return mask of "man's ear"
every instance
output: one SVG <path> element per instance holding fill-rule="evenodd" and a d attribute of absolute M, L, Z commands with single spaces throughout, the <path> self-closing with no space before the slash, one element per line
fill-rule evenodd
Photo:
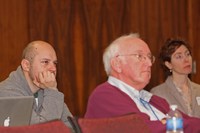
<path fill-rule="evenodd" d="M 30 69 L 30 62 L 26 59 L 22 59 L 21 64 L 23 70 L 25 71 L 29 71 Z"/>
<path fill-rule="evenodd" d="M 121 73 L 122 71 L 121 67 L 120 60 L 119 58 L 112 58 L 111 61 L 111 65 L 112 69 L 118 73 Z"/>
<path fill-rule="evenodd" d="M 166 67 L 170 70 L 172 69 L 172 66 L 170 62 L 166 61 L 164 63 Z"/>

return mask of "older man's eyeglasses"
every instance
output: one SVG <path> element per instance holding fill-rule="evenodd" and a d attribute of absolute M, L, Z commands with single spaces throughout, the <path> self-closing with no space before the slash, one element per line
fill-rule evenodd
<path fill-rule="evenodd" d="M 128 54 L 124 55 L 118 55 L 115 57 L 124 56 L 133 56 L 137 58 L 138 60 L 142 62 L 147 60 L 148 58 L 150 60 L 152 64 L 155 62 L 155 56 L 151 55 L 152 54 L 147 55 L 139 54 Z"/>

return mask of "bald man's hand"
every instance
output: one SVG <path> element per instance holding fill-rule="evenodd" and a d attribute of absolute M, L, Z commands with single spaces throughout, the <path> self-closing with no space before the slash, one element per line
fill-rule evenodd
<path fill-rule="evenodd" d="M 39 88 L 46 89 L 46 88 L 50 89 L 57 90 L 57 83 L 56 79 L 55 74 L 49 71 L 45 71 L 40 73 L 39 72 L 38 79 L 33 81 L 35 85 L 39 87 Z"/>

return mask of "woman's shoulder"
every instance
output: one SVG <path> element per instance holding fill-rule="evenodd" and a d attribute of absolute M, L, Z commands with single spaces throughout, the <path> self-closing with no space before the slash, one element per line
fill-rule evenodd
<path fill-rule="evenodd" d="M 200 84 L 196 83 L 191 81 L 190 83 L 191 83 L 192 88 L 196 89 L 200 89 Z"/>
<path fill-rule="evenodd" d="M 165 90 L 167 85 L 166 85 L 165 81 L 164 83 L 162 83 L 156 86 L 151 89 L 151 92 L 157 92 Z"/>

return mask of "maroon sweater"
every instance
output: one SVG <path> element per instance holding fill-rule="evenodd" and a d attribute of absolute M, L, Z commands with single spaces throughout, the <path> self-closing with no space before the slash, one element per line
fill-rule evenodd
<path fill-rule="evenodd" d="M 154 133 L 164 133 L 166 132 L 165 125 L 164 125 L 159 121 L 150 121 L 150 117 L 146 114 L 141 112 L 131 98 L 126 94 L 114 86 L 110 85 L 107 81 L 97 87 L 91 95 L 88 102 L 87 109 L 85 116 L 87 118 L 101 118 L 118 116 L 127 114 L 131 113 L 135 113 L 140 115 L 147 124 L 152 131 Z M 187 115 L 182 113 L 184 120 L 184 133 L 200 133 L 200 128 L 199 123 L 200 125 L 200 119 L 198 118 L 190 117 Z M 165 114 L 169 111 L 169 104 L 163 99 L 157 96 L 153 95 L 150 101 L 151 105 L 152 105 Z"/>

